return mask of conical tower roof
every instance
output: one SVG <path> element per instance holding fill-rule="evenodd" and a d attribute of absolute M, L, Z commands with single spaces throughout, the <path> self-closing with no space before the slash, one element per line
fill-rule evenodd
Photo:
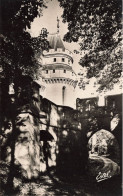
<path fill-rule="evenodd" d="M 59 48 L 63 50 L 64 51 L 65 51 L 65 47 L 62 40 L 61 39 L 60 35 L 57 33 L 55 34 L 50 34 L 48 37 L 48 39 L 51 49 L 54 49 L 55 51 Z"/>

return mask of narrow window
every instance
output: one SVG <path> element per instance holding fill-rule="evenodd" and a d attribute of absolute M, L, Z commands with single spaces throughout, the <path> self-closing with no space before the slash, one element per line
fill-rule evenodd
<path fill-rule="evenodd" d="M 46 70 L 46 74 L 48 74 L 48 70 Z"/>
<path fill-rule="evenodd" d="M 64 85 L 62 88 L 62 100 L 63 106 L 65 104 L 65 100 L 66 88 Z"/>
<path fill-rule="evenodd" d="M 55 73 L 55 70 L 53 70 L 53 73 Z"/>
<path fill-rule="evenodd" d="M 115 100 L 113 100 L 112 107 L 115 108 Z"/>
<path fill-rule="evenodd" d="M 66 59 L 62 58 L 62 62 L 65 62 L 65 60 Z"/>
<path fill-rule="evenodd" d="M 85 104 L 85 111 L 90 111 L 91 107 L 90 101 L 88 99 Z"/>
<path fill-rule="evenodd" d="M 53 61 L 56 62 L 56 58 L 54 58 Z"/>
<path fill-rule="evenodd" d="M 66 70 L 64 70 L 64 73 L 66 73 Z"/>

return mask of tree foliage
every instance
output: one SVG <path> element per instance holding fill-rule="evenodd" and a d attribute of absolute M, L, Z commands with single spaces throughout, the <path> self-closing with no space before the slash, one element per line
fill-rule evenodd
<path fill-rule="evenodd" d="M 0 54 L 0 58 L 3 71 L 4 77 L 7 78 L 9 77 L 11 81 L 10 82 L 16 77 L 18 77 L 22 74 L 27 74 L 31 76 L 35 76 L 38 69 L 40 65 L 39 64 L 36 57 L 37 57 L 37 52 L 43 53 L 41 51 L 48 48 L 47 33 L 47 31 L 42 31 L 40 35 L 36 38 L 32 38 L 28 32 L 27 33 L 26 29 L 31 27 L 31 22 L 33 22 L 34 18 L 42 14 L 42 10 L 45 6 L 43 1 L 35 0 L 5 0 L 7 1 L 1 0 L 0 4 L 1 8 L 0 7 L 1 12 L 0 29 L 0 46 L 1 50 Z"/>
<path fill-rule="evenodd" d="M 3 121 L 10 118 L 12 126 L 12 130 L 11 135 L 12 139 L 10 142 L 11 154 L 11 158 L 8 177 L 7 182 L 7 195 L 10 194 L 13 189 L 14 174 L 13 169 L 15 167 L 14 163 L 15 159 L 15 141 L 17 137 L 17 127 L 16 123 L 17 115 L 17 104 L 19 100 L 17 95 L 18 91 L 16 87 L 18 83 L 18 81 L 24 83 L 22 75 L 28 75 L 33 77 L 37 75 L 37 72 L 40 65 L 37 58 L 38 57 L 38 53 L 42 54 L 43 50 L 48 48 L 47 33 L 45 29 L 42 30 L 40 35 L 36 38 L 32 38 L 26 29 L 31 27 L 31 23 L 37 16 L 42 14 L 42 10 L 45 5 L 44 4 L 43 0 L 0 0 L 0 13 L 1 11 L 0 20 L 0 63 L 2 67 L 2 74 L 4 78 L 4 82 L 7 83 L 7 87 L 6 92 L 8 89 L 8 85 L 14 81 L 15 93 L 14 98 L 14 102 L 9 104 L 9 100 L 7 95 L 3 97 L 4 94 L 2 90 L 2 101 L 0 105 L 2 109 L 2 117 Z M 7 104 L 5 107 L 1 104 L 2 102 Z M 2 130 L 4 130 L 4 122 L 3 124 Z M 25 93 L 28 95 L 28 92 Z M 3 100 L 4 98 L 5 102 Z M 1 124 L 1 119 L 0 122 Z"/>
<path fill-rule="evenodd" d="M 79 41 L 80 47 L 80 51 L 84 51 L 85 55 L 80 60 L 80 65 L 87 68 L 87 77 L 89 78 L 93 77 L 97 77 L 100 84 L 100 89 L 104 89 L 106 87 L 110 87 L 117 82 L 121 75 L 121 35 L 121 18 L 122 8 L 120 0 L 105 0 L 107 1 L 99 0 L 76 0 L 78 1 L 72 0 L 69 1 L 65 0 L 59 0 L 60 6 L 64 8 L 63 16 L 63 22 L 68 22 L 68 31 L 64 37 L 64 40 L 70 42 L 74 41 L 75 42 Z M 106 67 L 109 67 L 107 72 Z M 102 78 L 102 71 L 104 76 Z"/>

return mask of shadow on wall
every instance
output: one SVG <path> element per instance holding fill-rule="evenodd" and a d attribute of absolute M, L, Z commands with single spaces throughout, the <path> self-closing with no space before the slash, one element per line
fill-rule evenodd
<path fill-rule="evenodd" d="M 58 131 L 58 136 L 57 141 L 54 140 L 52 135 L 46 130 L 41 130 L 40 135 L 41 145 L 40 164 L 40 171 L 43 172 L 52 170 L 54 168 L 57 173 L 62 175 L 68 175 L 70 174 L 71 176 L 75 174 L 81 175 L 84 171 L 85 173 L 85 168 L 87 161 L 88 158 L 87 143 L 86 135 L 82 134 L 82 132 L 78 130 L 78 132 L 73 130 L 67 129 L 68 130 L 60 129 Z"/>
<path fill-rule="evenodd" d="M 50 170 L 50 168 L 56 166 L 56 140 L 55 142 L 54 138 L 48 130 L 40 130 L 40 172 L 45 172 Z"/>

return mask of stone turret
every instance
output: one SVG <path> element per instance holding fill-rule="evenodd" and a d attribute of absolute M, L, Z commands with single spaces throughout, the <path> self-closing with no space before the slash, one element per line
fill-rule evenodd
<path fill-rule="evenodd" d="M 45 90 L 42 95 L 46 98 L 58 105 L 62 105 L 67 106 L 74 108 L 75 108 L 75 104 L 76 100 L 75 101 L 74 93 L 76 85 L 76 75 L 72 68 L 73 61 L 72 52 L 66 49 L 63 42 L 58 32 L 57 34 L 53 34 L 49 35 L 49 40 L 50 48 L 48 52 L 44 50 L 43 62 L 42 75 L 43 85 L 45 86 Z"/>

